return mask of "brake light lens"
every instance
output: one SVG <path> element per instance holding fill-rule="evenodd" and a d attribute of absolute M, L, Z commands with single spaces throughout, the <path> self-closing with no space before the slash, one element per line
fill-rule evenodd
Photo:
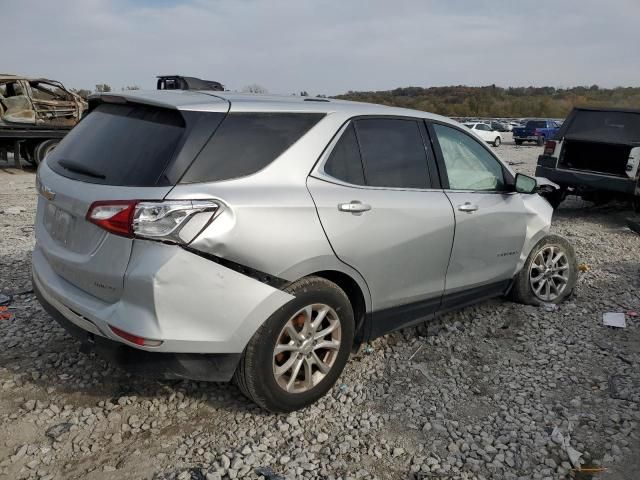
<path fill-rule="evenodd" d="M 175 201 L 104 201 L 94 202 L 87 213 L 87 220 L 111 233 L 131 238 L 141 238 L 178 243 L 188 243 L 207 226 L 213 218 L 220 205 L 216 202 L 208 200 L 177 200 Z"/>
<path fill-rule="evenodd" d="M 552 156 L 555 151 L 556 145 L 556 141 L 552 140 L 547 140 L 545 143 L 544 151 L 544 155 Z"/>
<path fill-rule="evenodd" d="M 128 237 L 133 237 L 132 221 L 134 216 L 135 211 L 136 201 L 97 201 L 92 204 L 87 212 L 86 219 L 90 222 L 111 233 Z"/>

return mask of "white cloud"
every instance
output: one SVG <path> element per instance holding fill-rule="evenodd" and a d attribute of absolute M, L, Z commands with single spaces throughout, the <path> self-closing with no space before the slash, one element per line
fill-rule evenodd
<path fill-rule="evenodd" d="M 116 88 L 133 84 L 153 89 L 157 73 L 180 73 L 218 80 L 234 90 L 251 83 L 259 83 L 272 92 L 287 93 L 303 90 L 315 93 L 337 94 L 348 90 L 384 89 L 410 85 L 486 84 L 511 85 L 639 85 L 640 73 L 640 33 L 636 21 L 640 16 L 640 1 L 624 0 L 606 2 L 540 0 L 536 2 L 486 1 L 381 1 L 217 1 L 165 2 L 122 0 L 116 3 L 105 0 L 60 0 L 53 2 L 21 0 L 3 8 L 3 28 L 2 71 L 57 78 L 70 86 L 89 88 L 104 81 Z"/>

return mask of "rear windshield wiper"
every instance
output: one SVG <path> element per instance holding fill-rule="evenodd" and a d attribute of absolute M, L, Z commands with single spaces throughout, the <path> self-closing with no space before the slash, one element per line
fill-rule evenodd
<path fill-rule="evenodd" d="M 105 175 L 98 172 L 86 166 L 67 159 L 57 161 L 59 165 L 67 170 L 84 175 L 95 178 L 102 179 L 106 179 Z"/>

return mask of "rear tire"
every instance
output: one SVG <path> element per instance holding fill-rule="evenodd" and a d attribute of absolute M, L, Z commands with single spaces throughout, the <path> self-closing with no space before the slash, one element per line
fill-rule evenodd
<path fill-rule="evenodd" d="M 256 332 L 247 345 L 233 379 L 244 395 L 263 408 L 273 412 L 290 412 L 308 406 L 323 396 L 334 385 L 348 360 L 353 342 L 355 321 L 352 307 L 345 292 L 332 282 L 320 277 L 307 277 L 295 282 L 283 290 L 296 297 L 275 312 Z M 317 319 L 328 306 L 320 324 L 313 330 L 313 321 Z M 320 332 L 329 330 L 333 325 L 333 330 L 321 337 L 316 338 Z M 332 347 L 323 348 L 325 344 Z M 321 366 L 316 360 L 321 360 Z"/>
<path fill-rule="evenodd" d="M 574 249 L 568 241 L 562 237 L 555 235 L 548 235 L 540 240 L 532 249 L 522 269 L 515 277 L 510 294 L 511 299 L 517 302 L 537 306 L 546 303 L 558 304 L 573 293 L 577 279 L 577 263 Z M 536 292 L 534 288 L 540 287 L 540 291 Z M 553 262 L 553 259 L 559 257 L 557 262 Z M 559 275 L 564 276 L 563 280 L 559 279 Z M 550 294 L 548 298 L 544 298 L 548 292 Z M 545 287 L 549 282 L 549 288 Z"/>
<path fill-rule="evenodd" d="M 543 146 L 545 142 L 545 137 L 543 136 L 539 136 L 536 142 L 537 146 Z"/>
<path fill-rule="evenodd" d="M 494 148 L 495 147 L 499 147 L 501 143 L 501 141 L 500 137 L 496 137 L 493 143 Z"/>
<path fill-rule="evenodd" d="M 519 146 L 522 145 L 523 141 L 521 140 L 516 139 L 515 141 L 514 139 L 515 144 Z"/>
<path fill-rule="evenodd" d="M 45 140 L 37 144 L 34 149 L 33 162 L 38 166 L 54 148 L 58 145 L 59 141 L 58 139 L 48 139 L 50 140 Z"/>

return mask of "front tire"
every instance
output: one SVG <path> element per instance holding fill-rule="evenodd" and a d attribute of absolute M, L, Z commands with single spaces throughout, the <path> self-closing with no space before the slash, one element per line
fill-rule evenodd
<path fill-rule="evenodd" d="M 501 141 L 500 137 L 496 137 L 493 143 L 494 148 L 495 147 L 499 147 L 501 143 Z"/>
<path fill-rule="evenodd" d="M 355 325 L 353 309 L 345 292 L 332 282 L 320 277 L 308 277 L 295 282 L 283 290 L 296 297 L 275 312 L 255 333 L 246 347 L 235 374 L 234 380 L 244 395 L 263 408 L 273 412 L 290 412 L 308 406 L 323 396 L 337 380 L 347 362 L 353 342 Z"/>
<path fill-rule="evenodd" d="M 555 235 L 548 235 L 539 241 L 531 251 L 521 271 L 516 275 L 510 295 L 513 300 L 522 303 L 532 305 L 541 305 L 545 303 L 559 304 L 573 292 L 577 279 L 577 263 L 574 249 L 568 241 L 562 237 Z"/>

